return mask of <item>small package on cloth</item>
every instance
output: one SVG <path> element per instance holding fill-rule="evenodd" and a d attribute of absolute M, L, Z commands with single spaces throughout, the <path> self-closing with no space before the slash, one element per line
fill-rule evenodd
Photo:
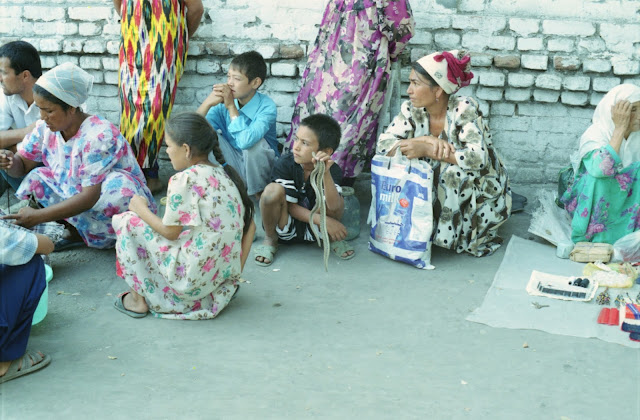
<path fill-rule="evenodd" d="M 615 263 L 606 264 L 599 262 L 587 264 L 583 271 L 583 275 L 595 280 L 602 286 L 616 288 L 628 288 L 632 287 L 637 276 L 636 271 L 632 265 L 628 263 L 621 264 Z"/>
<path fill-rule="evenodd" d="M 594 262 L 598 261 L 606 263 L 610 261 L 613 251 L 612 245 L 604 243 L 578 242 L 570 254 L 570 260 L 577 262 Z"/>

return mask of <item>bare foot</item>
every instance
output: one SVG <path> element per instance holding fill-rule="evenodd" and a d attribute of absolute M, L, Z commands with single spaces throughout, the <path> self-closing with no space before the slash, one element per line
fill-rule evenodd
<path fill-rule="evenodd" d="M 131 292 L 126 294 L 123 299 L 123 305 L 127 310 L 139 313 L 147 313 L 149 310 L 148 306 L 144 298 L 132 290 Z"/>

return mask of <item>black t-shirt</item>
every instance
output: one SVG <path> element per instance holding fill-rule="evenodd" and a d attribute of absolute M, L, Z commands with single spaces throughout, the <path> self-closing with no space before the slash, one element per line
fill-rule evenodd
<path fill-rule="evenodd" d="M 292 203 L 296 203 L 307 209 L 312 209 L 315 204 L 316 197 L 309 181 L 304 179 L 304 171 L 301 165 L 295 162 L 292 153 L 288 152 L 280 157 L 275 164 L 271 174 L 272 182 L 277 182 L 285 188 L 286 196 L 286 200 Z M 339 193 L 341 190 L 339 184 L 342 179 L 342 171 L 338 165 L 335 163 L 328 169 Z"/>

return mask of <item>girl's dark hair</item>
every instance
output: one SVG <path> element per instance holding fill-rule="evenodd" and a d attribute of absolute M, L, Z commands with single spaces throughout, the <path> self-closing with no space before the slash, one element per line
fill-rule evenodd
<path fill-rule="evenodd" d="M 33 93 L 52 103 L 61 106 L 62 110 L 65 111 L 74 107 L 61 100 L 52 94 L 44 88 L 36 84 L 35 84 L 33 88 Z"/>
<path fill-rule="evenodd" d="M 222 165 L 224 170 L 236 186 L 240 194 L 245 210 L 243 218 L 244 222 L 244 232 L 246 233 L 253 219 L 254 208 L 253 203 L 249 197 L 245 186 L 240 176 L 234 168 L 227 164 L 221 151 L 219 146 L 217 133 L 205 118 L 201 115 L 194 112 L 181 112 L 172 115 L 165 125 L 165 131 L 177 145 L 181 146 L 185 144 L 189 145 L 195 156 L 208 156 L 209 152 L 212 152 L 217 162 Z"/>
<path fill-rule="evenodd" d="M 439 85 L 427 71 L 417 62 L 413 62 L 410 67 L 417 72 L 433 86 L 439 86 Z"/>

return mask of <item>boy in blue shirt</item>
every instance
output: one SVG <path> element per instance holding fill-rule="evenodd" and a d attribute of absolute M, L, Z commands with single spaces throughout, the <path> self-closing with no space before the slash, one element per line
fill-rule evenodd
<path fill-rule="evenodd" d="M 309 217 L 316 201 L 316 196 L 309 182 L 310 175 L 319 160 L 325 162 L 324 181 L 324 192 L 327 216 L 326 221 L 327 230 L 331 243 L 331 249 L 335 255 L 342 259 L 351 259 L 354 255 L 354 249 L 344 240 L 347 232 L 345 227 L 340 221 L 344 208 L 344 202 L 339 185 L 342 178 L 342 171 L 330 158 L 340 142 L 341 132 L 339 124 L 329 116 L 317 113 L 302 120 L 295 137 L 291 151 L 281 156 L 275 164 L 271 177 L 272 182 L 266 186 L 260 200 L 260 208 L 265 234 L 265 238 L 262 244 L 255 247 L 255 263 L 261 266 L 271 266 L 277 251 L 278 243 L 312 242 L 316 241 L 309 224 L 313 223 L 320 226 L 320 213 L 315 214 L 313 221 Z"/>
<path fill-rule="evenodd" d="M 276 133 L 276 105 L 269 97 L 257 91 L 266 78 L 267 68 L 263 58 L 257 51 L 249 51 L 235 57 L 230 64 L 226 84 L 215 84 L 213 90 L 196 111 L 205 117 L 218 133 L 220 148 L 226 160 L 242 177 L 249 195 L 260 195 L 270 180 L 270 172 L 276 158 L 279 154 Z M 216 160 L 211 155 L 210 160 Z"/>

